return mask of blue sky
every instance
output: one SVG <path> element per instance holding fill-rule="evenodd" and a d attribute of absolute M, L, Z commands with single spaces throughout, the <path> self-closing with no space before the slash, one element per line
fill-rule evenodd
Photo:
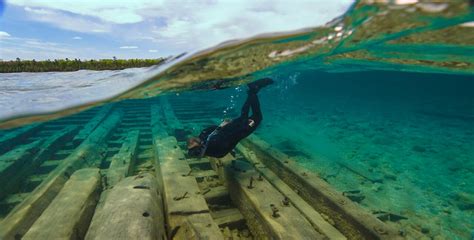
<path fill-rule="evenodd" d="M 177 0 L 6 0 L 0 0 L 0 59 L 9 60 L 17 58 L 26 59 L 45 59 L 68 58 L 95 59 L 116 57 L 121 58 L 155 58 L 178 54 L 183 52 L 204 49 L 228 40 L 246 38 L 262 33 L 288 31 L 321 25 L 344 13 L 353 1 L 349 0 Z"/>

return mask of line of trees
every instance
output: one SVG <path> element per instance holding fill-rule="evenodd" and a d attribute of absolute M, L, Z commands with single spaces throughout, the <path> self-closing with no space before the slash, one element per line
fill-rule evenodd
<path fill-rule="evenodd" d="M 39 72 L 62 71 L 75 71 L 83 69 L 94 70 L 115 70 L 138 67 L 146 67 L 163 63 L 165 59 L 161 58 L 157 59 L 118 59 L 114 56 L 113 59 L 87 60 L 75 59 L 60 59 L 40 61 L 30 60 L 22 60 L 18 58 L 12 61 L 0 61 L 0 73 L 23 72 Z"/>

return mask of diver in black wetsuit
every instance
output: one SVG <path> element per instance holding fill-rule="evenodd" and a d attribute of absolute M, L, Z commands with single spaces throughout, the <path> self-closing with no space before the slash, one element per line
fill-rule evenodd
<path fill-rule="evenodd" d="M 239 117 L 231 120 L 222 122 L 219 126 L 211 126 L 203 130 L 197 138 L 195 137 L 188 139 L 188 155 L 192 157 L 199 157 L 208 156 L 220 158 L 231 152 L 240 140 L 250 135 L 258 127 L 262 120 L 262 115 L 257 94 L 260 89 L 274 82 L 271 78 L 263 78 L 248 84 L 248 96 L 243 106 Z M 252 114 L 249 118 L 250 107 L 252 110 Z"/>

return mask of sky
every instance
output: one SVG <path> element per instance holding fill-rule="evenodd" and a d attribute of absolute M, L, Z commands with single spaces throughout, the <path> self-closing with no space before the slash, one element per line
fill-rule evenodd
<path fill-rule="evenodd" d="M 353 0 L 5 0 L 0 0 L 0 60 L 25 59 L 37 59 L 35 60 L 74 58 L 86 59 L 121 58 L 158 58 L 208 48 L 229 40 L 248 38 L 262 33 L 283 32 L 321 25 L 343 14 L 352 4 Z"/>

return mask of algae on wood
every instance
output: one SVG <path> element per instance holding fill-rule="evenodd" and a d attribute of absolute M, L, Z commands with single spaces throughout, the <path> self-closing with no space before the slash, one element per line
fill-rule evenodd
<path fill-rule="evenodd" d="M 81 142 L 89 136 L 101 122 L 109 113 L 110 111 L 114 105 L 113 104 L 110 104 L 103 106 L 95 116 L 88 122 L 74 138 L 74 143 L 79 143 Z"/>
<path fill-rule="evenodd" d="M 139 132 L 138 130 L 134 130 L 129 132 L 119 152 L 112 157 L 111 163 L 107 171 L 107 186 L 113 186 L 124 178 L 128 176 L 133 168 L 135 164 L 138 146 Z"/>
<path fill-rule="evenodd" d="M 48 207 L 35 222 L 22 239 L 28 240 L 73 239 L 83 239 L 87 230 L 99 197 L 101 185 L 101 177 L 98 168 L 87 168 L 78 170 L 74 173 Z"/>
<path fill-rule="evenodd" d="M 158 187 L 156 178 L 150 173 L 146 173 L 141 175 L 129 177 L 124 179 L 114 186 L 113 189 L 107 190 L 107 195 L 100 202 L 93 217 L 90 227 L 85 238 L 87 240 L 96 240 L 111 239 L 115 240 L 140 239 L 164 239 L 166 238 L 162 205 L 162 199 Z"/>
<path fill-rule="evenodd" d="M 0 137 L 0 154 L 2 154 L 11 150 L 17 146 L 18 145 L 23 144 L 26 139 L 30 137 L 36 133 L 41 129 L 41 125 L 39 124 L 32 124 L 30 125 L 21 127 L 13 130 Z"/>
<path fill-rule="evenodd" d="M 258 174 L 250 163 L 238 160 L 234 160 L 234 164 L 227 164 L 225 167 L 225 173 L 228 180 L 231 198 L 247 219 L 253 219 L 260 223 L 258 228 L 251 222 L 248 224 L 253 233 L 257 238 L 280 239 L 325 239 L 326 237 L 315 230 L 308 220 L 293 206 L 284 206 L 282 203 L 284 196 L 273 187 L 268 181 L 264 179 L 260 181 L 258 180 Z M 273 213 L 273 209 L 278 209 L 277 213 Z"/>
<path fill-rule="evenodd" d="M 287 155 L 273 148 L 267 143 L 255 136 L 251 136 L 240 143 L 253 151 L 260 160 L 291 188 L 298 192 L 303 199 L 319 212 L 331 217 L 334 221 L 337 229 L 350 239 L 365 239 L 369 238 L 384 239 L 397 239 L 401 238 L 397 230 L 391 226 L 382 222 L 373 215 L 360 207 L 349 199 L 333 189 L 329 184 L 325 182 L 316 175 L 307 171 L 293 162 Z"/>
<path fill-rule="evenodd" d="M 168 129 L 168 130 L 173 131 L 177 129 L 183 129 L 183 126 L 182 126 L 180 121 L 177 118 L 173 110 L 170 105 L 167 97 L 165 96 L 164 96 L 160 98 L 160 103 L 162 106 L 163 113 L 165 120 L 166 118 L 166 122 Z"/>
<path fill-rule="evenodd" d="M 319 213 L 306 202 L 295 192 L 287 185 L 274 173 L 261 163 L 252 151 L 240 144 L 237 147 L 240 152 L 255 165 L 256 170 L 261 174 L 279 191 L 287 197 L 290 204 L 299 210 L 301 214 L 305 216 L 305 217 L 317 230 L 325 235 L 330 239 L 348 239 L 333 226 L 325 220 L 323 216 Z"/>
<path fill-rule="evenodd" d="M 34 222 L 48 206 L 49 204 L 59 192 L 71 175 L 77 170 L 85 166 L 99 166 L 102 159 L 106 156 L 107 148 L 107 139 L 110 135 L 112 131 L 120 122 L 122 114 L 121 112 L 114 112 L 94 130 L 88 138 L 81 143 L 78 148 L 65 159 L 62 162 L 23 202 L 18 205 L 9 213 L 0 226 L 0 239 L 12 239 L 16 236 L 23 236 Z"/>
<path fill-rule="evenodd" d="M 36 153 L 40 151 L 39 145 L 43 142 L 39 140 L 28 144 L 26 144 L 21 146 L 0 156 L 0 199 L 4 198 L 11 190 L 10 183 L 10 179 L 14 178 L 16 174 L 30 159 L 34 157 Z"/>
<path fill-rule="evenodd" d="M 185 161 L 185 157 L 182 151 L 178 146 L 176 138 L 167 136 L 167 133 L 163 130 L 163 126 L 159 120 L 160 118 L 157 112 L 152 112 L 153 140 L 157 161 L 163 181 L 163 187 L 165 211 L 168 222 L 168 235 L 171 239 L 175 236 L 179 239 L 184 239 L 188 238 L 197 239 L 224 239 L 217 225 L 213 220 L 210 214 L 210 211 L 194 177 L 188 174 L 191 169 Z"/>
<path fill-rule="evenodd" d="M 74 125 L 73 126 L 69 126 L 59 131 L 52 136 L 47 138 L 39 145 L 37 150 L 28 149 L 28 154 L 18 158 L 15 161 L 14 167 L 8 170 L 9 174 L 4 174 L 0 173 L 0 182 L 2 183 L 0 187 L 0 200 L 6 195 L 17 190 L 25 178 L 29 175 L 36 169 L 49 157 L 69 140 L 70 140 L 77 131 L 78 127 Z M 0 164 L 4 162 L 1 159 Z M 37 142 L 31 143 L 33 144 L 38 143 Z"/>

